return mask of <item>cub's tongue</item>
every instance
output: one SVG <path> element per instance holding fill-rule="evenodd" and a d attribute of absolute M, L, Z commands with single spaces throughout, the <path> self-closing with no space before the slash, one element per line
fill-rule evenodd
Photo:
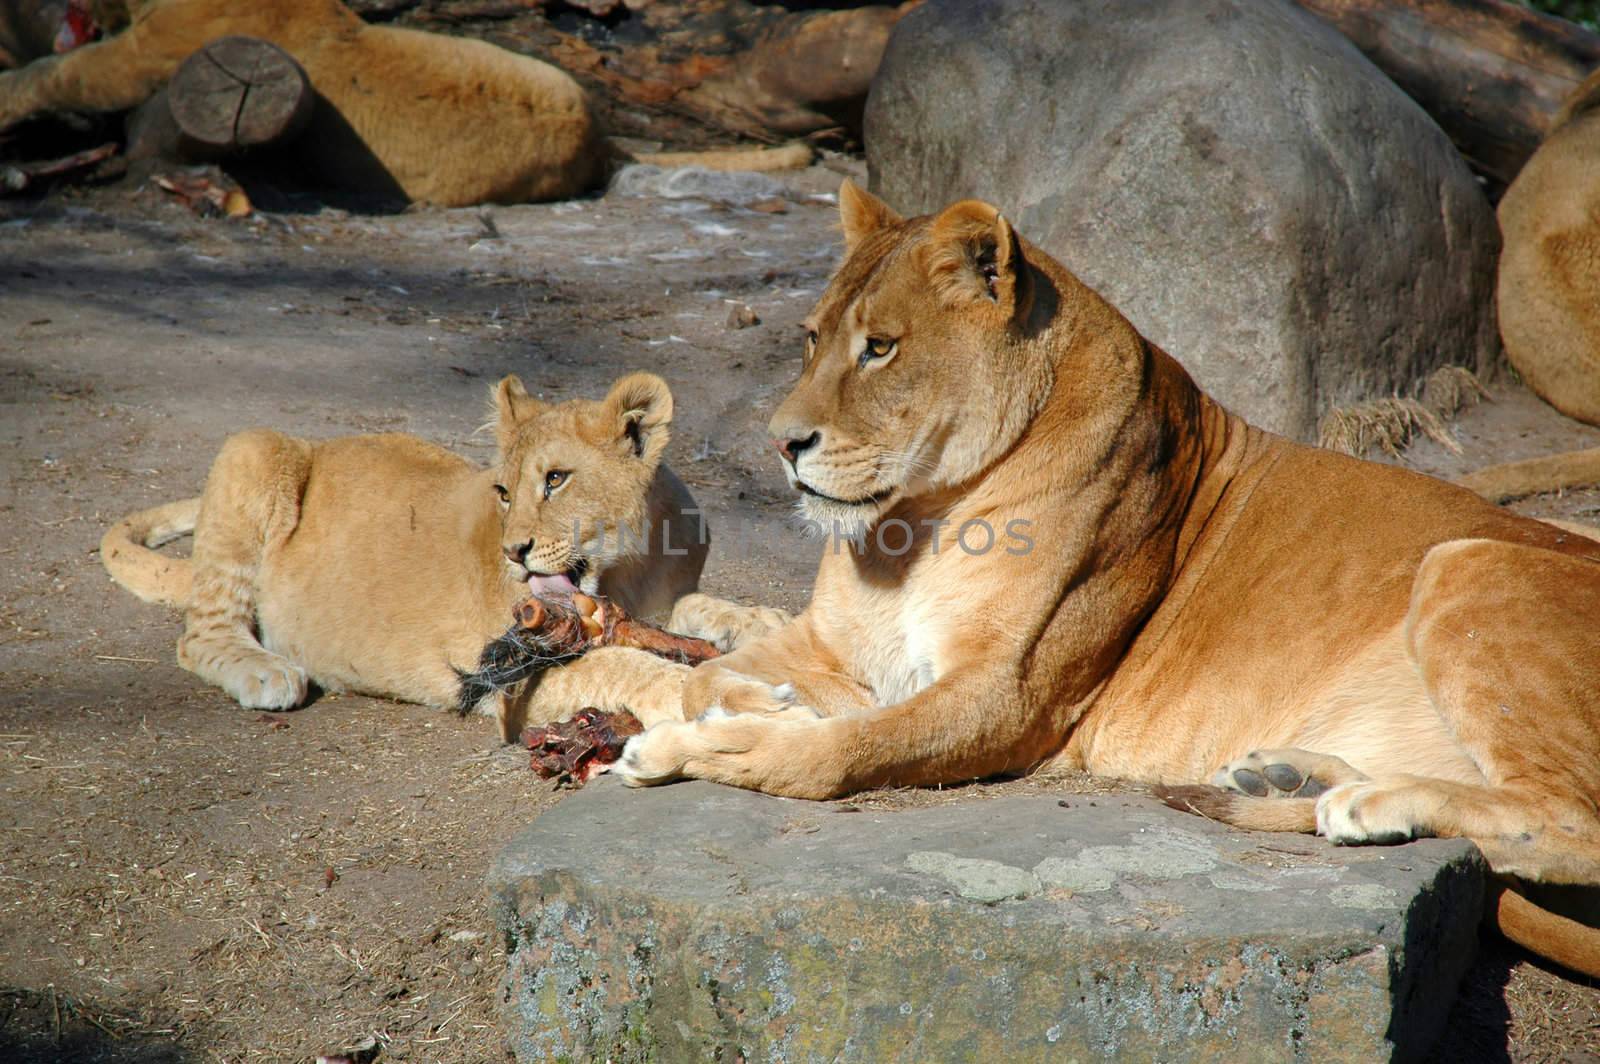
<path fill-rule="evenodd" d="M 553 596 L 562 597 L 571 595 L 578 590 L 569 577 L 564 574 L 531 574 L 527 582 L 531 593 L 536 596 Z"/>

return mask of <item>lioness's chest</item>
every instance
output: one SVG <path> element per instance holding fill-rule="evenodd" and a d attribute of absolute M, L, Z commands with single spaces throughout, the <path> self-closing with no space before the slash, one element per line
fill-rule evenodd
<path fill-rule="evenodd" d="M 949 642 L 955 603 L 949 586 L 941 590 L 921 580 L 910 587 L 880 590 L 858 586 L 852 589 L 848 604 L 842 602 L 832 617 L 845 622 L 836 629 L 835 640 L 854 677 L 870 689 L 879 705 L 889 705 L 908 699 L 935 682 L 950 666 Z"/>

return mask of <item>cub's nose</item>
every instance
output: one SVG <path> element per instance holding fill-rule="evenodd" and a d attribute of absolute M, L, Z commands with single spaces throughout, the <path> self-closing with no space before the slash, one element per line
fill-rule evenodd
<path fill-rule="evenodd" d="M 794 465 L 802 452 L 816 444 L 820 438 L 820 432 L 812 431 L 808 436 L 802 437 L 774 438 L 773 443 L 785 460 Z"/>

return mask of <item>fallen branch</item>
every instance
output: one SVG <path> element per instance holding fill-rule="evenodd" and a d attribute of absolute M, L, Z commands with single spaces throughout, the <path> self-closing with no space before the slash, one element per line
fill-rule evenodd
<path fill-rule="evenodd" d="M 1546 134 L 1562 103 L 1600 62 L 1600 36 L 1565 20 L 1527 9 L 1508 0 L 1297 0 L 1298 4 L 1332 24 L 1435 119 L 1477 170 L 1501 186 L 1508 185 Z"/>
<path fill-rule="evenodd" d="M 119 148 L 115 143 L 109 143 L 57 159 L 43 162 L 10 164 L 0 166 L 0 193 L 14 193 L 23 191 L 41 179 L 59 176 L 94 167 L 114 155 Z"/>

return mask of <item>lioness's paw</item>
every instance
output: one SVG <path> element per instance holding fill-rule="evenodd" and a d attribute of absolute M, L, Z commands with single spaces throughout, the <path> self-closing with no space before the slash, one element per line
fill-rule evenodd
<path fill-rule="evenodd" d="M 304 670 L 285 659 L 270 655 L 262 655 L 249 661 L 243 662 L 229 669 L 222 679 L 222 687 L 246 709 L 283 710 L 294 708 L 304 701 L 308 687 L 308 678 Z"/>
<path fill-rule="evenodd" d="M 813 708 L 799 701 L 798 693 L 792 683 L 772 684 L 730 671 L 716 690 L 714 698 L 698 716 L 703 719 L 714 713 L 720 716 L 754 714 L 786 720 L 816 720 L 822 715 Z"/>
<path fill-rule="evenodd" d="M 1317 833 L 1338 844 L 1351 845 L 1373 844 L 1384 845 L 1408 841 L 1417 836 L 1415 822 L 1402 793 L 1391 784 L 1368 781 L 1340 784 L 1318 798 L 1316 809 Z"/>
<path fill-rule="evenodd" d="M 1294 748 L 1256 750 L 1223 766 L 1210 779 L 1210 785 L 1255 797 L 1283 797 L 1314 798 L 1342 783 L 1359 781 L 1367 778 L 1339 758 Z"/>
<path fill-rule="evenodd" d="M 691 724 L 665 721 L 628 740 L 619 759 L 611 764 L 606 771 L 619 776 L 627 785 L 637 787 L 650 786 L 669 782 L 680 777 L 683 769 L 683 760 L 672 752 L 676 744 L 675 730 L 689 728 Z"/>

